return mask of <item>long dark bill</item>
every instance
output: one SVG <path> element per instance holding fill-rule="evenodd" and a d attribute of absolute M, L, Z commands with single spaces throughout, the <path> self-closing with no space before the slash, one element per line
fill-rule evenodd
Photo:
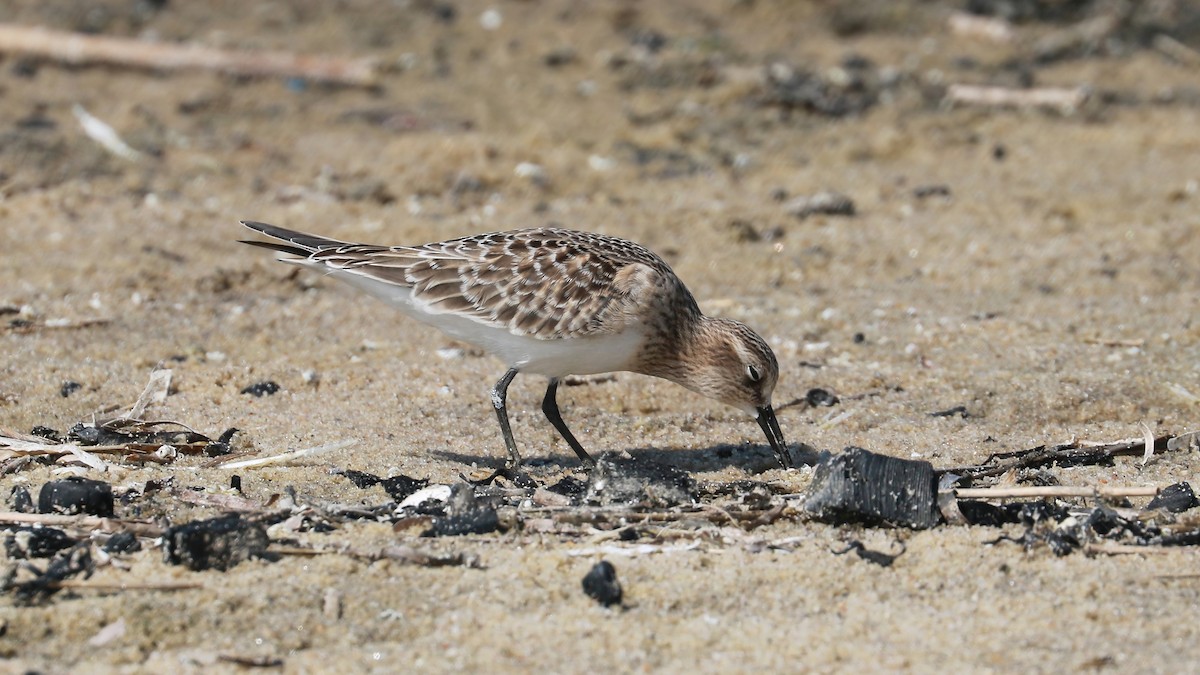
<path fill-rule="evenodd" d="M 763 429 L 769 443 L 776 454 L 783 468 L 791 468 L 793 464 L 792 459 L 786 447 L 785 442 L 773 409 L 769 404 L 756 409 L 758 425 Z"/>

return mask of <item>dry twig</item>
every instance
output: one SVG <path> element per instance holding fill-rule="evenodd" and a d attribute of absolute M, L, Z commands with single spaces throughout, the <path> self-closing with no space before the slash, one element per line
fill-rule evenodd
<path fill-rule="evenodd" d="M 1039 61 L 1050 61 L 1076 51 L 1098 44 L 1118 29 L 1128 16 L 1128 10 L 1093 17 L 1046 35 L 1035 43 L 1033 47 L 1035 58 Z"/>
<path fill-rule="evenodd" d="M 72 319 L 56 319 L 32 320 L 18 319 L 10 321 L 7 325 L 7 330 L 17 333 L 29 333 L 45 329 L 78 329 L 111 323 L 113 319 L 96 317 L 98 318 Z"/>
<path fill-rule="evenodd" d="M 352 438 L 319 446 L 307 448 L 268 457 L 242 460 L 222 463 L 217 468 L 227 469 L 250 468 L 262 466 L 289 464 L 298 460 L 307 458 L 328 452 L 345 448 L 354 445 L 357 441 Z"/>
<path fill-rule="evenodd" d="M 69 64 L 105 64 L 155 70 L 173 70 L 196 69 L 222 72 L 234 75 L 294 77 L 354 86 L 373 86 L 376 82 L 376 62 L 372 59 L 347 59 L 309 56 L 287 52 L 231 51 L 195 45 L 182 45 L 112 37 L 87 35 L 12 24 L 0 24 L 0 53 L 17 53 L 46 58 Z"/>
<path fill-rule="evenodd" d="M 137 582 L 103 583 L 75 580 L 64 580 L 60 581 L 47 583 L 47 587 L 54 589 L 92 590 L 101 591 L 133 591 L 137 590 L 170 591 L 198 589 L 203 588 L 203 584 L 194 582 L 175 582 L 171 581 L 157 582 Z"/>
<path fill-rule="evenodd" d="M 1158 34 L 1153 40 L 1152 45 L 1166 56 L 1180 64 L 1193 67 L 1200 66 L 1200 52 L 1165 34 Z"/>
<path fill-rule="evenodd" d="M 1018 487 L 970 488 L 960 488 L 950 491 L 959 499 L 993 499 L 1059 497 L 1152 497 L 1158 494 L 1159 488 L 1151 486 L 1143 487 L 1094 487 L 1072 486 L 1022 486 Z"/>
<path fill-rule="evenodd" d="M 1110 461 L 1118 455 L 1145 455 L 1147 440 L 1142 438 L 1095 445 L 1074 442 L 1051 446 L 1040 446 L 1020 451 L 992 454 L 981 465 L 948 469 L 942 472 L 956 474 L 973 479 L 1002 475 L 1012 470 L 1056 464 L 1061 466 L 1094 465 Z M 1167 451 L 1173 438 L 1167 434 L 1153 439 L 1152 448 L 1154 452 Z"/>
<path fill-rule="evenodd" d="M 959 84 L 952 84 L 947 89 L 945 101 L 951 104 L 963 104 L 996 107 L 1035 108 L 1051 108 L 1063 114 L 1071 114 L 1080 108 L 1089 98 L 1089 91 L 1086 87 L 1017 89 L 1002 87 Z"/>
<path fill-rule="evenodd" d="M 1090 543 L 1085 545 L 1083 549 L 1084 553 L 1088 555 L 1094 555 L 1101 554 L 1105 555 L 1154 554 L 1165 554 L 1169 552 L 1169 549 L 1158 547 L 1139 545 L 1122 544 L 1106 542 L 1104 543 Z"/>
<path fill-rule="evenodd" d="M 1011 23 L 1003 19 L 975 15 L 964 12 L 953 12 L 948 19 L 948 24 L 951 32 L 958 36 L 983 39 L 991 42 L 1005 44 L 1012 42 L 1015 36 L 1015 32 Z"/>
<path fill-rule="evenodd" d="M 482 567 L 477 555 L 461 553 L 442 554 L 402 544 L 394 544 L 375 549 L 366 549 L 353 547 L 348 545 L 315 547 L 282 547 L 274 546 L 269 549 L 272 553 L 283 555 L 308 556 L 323 555 L 345 555 L 371 561 L 386 559 L 402 563 L 427 567 L 460 566 L 475 568 Z"/>
<path fill-rule="evenodd" d="M 144 521 L 126 520 L 93 516 L 78 516 L 54 514 L 44 514 L 13 512 L 0 512 L 0 523 L 23 524 L 38 524 L 59 527 L 70 527 L 82 530 L 98 530 L 108 533 L 127 531 L 141 537 L 161 537 L 165 530 L 156 524 Z"/>

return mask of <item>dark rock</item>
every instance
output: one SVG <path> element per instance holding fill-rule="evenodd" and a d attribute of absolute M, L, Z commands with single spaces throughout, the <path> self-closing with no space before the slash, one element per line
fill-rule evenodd
<path fill-rule="evenodd" d="M 422 534 L 422 536 L 456 536 L 468 534 L 483 534 L 498 530 L 500 523 L 495 507 L 486 500 L 477 498 L 473 485 L 462 483 L 452 485 L 451 495 L 446 505 L 444 516 L 435 518 L 431 528 Z"/>
<path fill-rule="evenodd" d="M 57 430 L 41 425 L 37 425 L 32 428 L 30 434 L 43 438 L 55 443 L 61 443 L 63 439 Z"/>
<path fill-rule="evenodd" d="M 430 480 L 426 479 L 418 479 L 400 474 L 395 476 L 390 477 L 381 481 L 382 486 L 390 498 L 398 502 L 402 501 L 409 496 L 428 486 Z"/>
<path fill-rule="evenodd" d="M 689 474 L 675 467 L 641 459 L 626 458 L 610 454 L 601 457 L 588 477 L 588 487 L 585 501 L 602 505 L 642 503 L 659 508 L 691 503 L 696 500 L 698 489 L 696 482 Z"/>
<path fill-rule="evenodd" d="M 170 528 L 164 535 L 164 561 L 171 564 L 184 565 L 195 571 L 210 569 L 227 570 L 249 558 L 262 555 L 269 544 L 269 539 L 265 528 L 262 524 L 242 519 L 238 513 L 215 518 L 195 521 Z"/>
<path fill-rule="evenodd" d="M 761 240 L 762 236 L 750 221 L 744 219 L 736 218 L 729 222 L 729 228 L 732 232 L 736 241 L 740 243 L 757 242 Z"/>
<path fill-rule="evenodd" d="M 232 450 L 230 445 L 234 435 L 241 431 L 237 428 L 232 427 L 227 429 L 219 436 L 217 440 L 209 443 L 204 448 L 204 452 L 206 456 L 213 457 L 229 454 Z"/>
<path fill-rule="evenodd" d="M 919 529 L 932 527 L 940 521 L 936 507 L 937 481 L 931 464 L 925 461 L 909 460 L 880 455 L 861 448 L 850 447 L 837 456 L 822 452 L 804 508 L 821 519 L 837 523 L 889 524 Z"/>
<path fill-rule="evenodd" d="M 407 476 L 401 474 L 384 479 L 370 473 L 353 470 L 345 470 L 340 473 L 361 489 L 367 489 L 377 484 L 381 485 L 392 499 L 399 502 L 418 491 L 428 486 L 428 479 L 418 479 Z"/>
<path fill-rule="evenodd" d="M 51 481 L 44 484 L 39 492 L 38 509 L 39 513 L 55 513 L 73 515 L 86 514 L 110 518 L 113 514 L 114 500 L 111 485 L 102 481 L 75 477 L 70 477 L 65 479 Z"/>
<path fill-rule="evenodd" d="M 22 486 L 14 486 L 10 494 L 9 501 L 10 509 L 15 512 L 24 513 L 30 513 L 34 511 L 31 495 L 27 489 Z"/>
<path fill-rule="evenodd" d="M 554 68 L 572 64 L 578 61 L 578 56 L 574 48 L 567 46 L 554 49 L 547 53 L 542 57 L 542 61 L 546 66 Z"/>
<path fill-rule="evenodd" d="M 280 385 L 272 381 L 263 381 L 248 386 L 239 391 L 242 394 L 248 394 L 260 398 L 266 395 L 272 395 L 276 393 L 280 390 Z"/>
<path fill-rule="evenodd" d="M 383 481 L 379 476 L 367 472 L 363 472 L 355 470 L 345 470 L 340 473 L 353 483 L 357 487 L 361 489 L 367 489 Z"/>
<path fill-rule="evenodd" d="M 59 392 L 61 397 L 66 398 L 83 387 L 80 383 L 73 381 L 64 381 L 61 386 Z"/>
<path fill-rule="evenodd" d="M 1168 486 L 1159 492 L 1146 507 L 1150 509 L 1162 509 L 1172 513 L 1180 513 L 1188 510 L 1200 504 L 1188 482 L 1180 482 Z"/>
<path fill-rule="evenodd" d="M 663 34 L 652 29 L 640 29 L 632 32 L 629 37 L 631 44 L 641 47 L 652 53 L 656 53 L 662 50 L 668 44 L 668 38 Z"/>
<path fill-rule="evenodd" d="M 1017 522 L 1029 526 L 1033 526 L 1047 522 L 1062 522 L 1071 516 L 1070 509 L 1063 505 L 1046 500 L 1030 502 L 1020 502 L 1004 505 L 1005 510 L 1013 514 L 1016 520 L 1007 522 Z"/>
<path fill-rule="evenodd" d="M 431 7 L 431 11 L 436 18 L 443 23 L 450 24 L 454 23 L 458 12 L 454 4 L 447 2 L 437 2 Z"/>
<path fill-rule="evenodd" d="M 37 575 L 33 580 L 17 583 L 6 583 L 4 590 L 11 590 L 20 604 L 32 604 L 43 601 L 61 589 L 60 583 L 78 575 L 89 576 L 95 571 L 95 565 L 90 553 L 90 547 L 86 545 L 79 545 L 59 553 L 52 561 L 44 572 L 29 566 Z"/>
<path fill-rule="evenodd" d="M 600 561 L 594 565 L 582 580 L 582 586 L 584 593 L 606 607 L 621 603 L 623 596 L 623 591 L 616 574 L 615 567 L 607 561 Z"/>
<path fill-rule="evenodd" d="M 586 496 L 588 483 L 573 476 L 565 476 L 555 484 L 546 488 L 548 491 L 565 496 L 571 499 L 572 503 L 578 503 Z"/>
<path fill-rule="evenodd" d="M 1014 523 L 1020 521 L 1017 513 L 1012 509 L 994 505 L 983 501 L 969 500 L 959 500 L 957 504 L 962 515 L 969 524 L 985 526 L 998 526 L 1008 523 Z"/>
<path fill-rule="evenodd" d="M 69 549 L 77 543 L 75 539 L 71 537 L 61 530 L 48 527 L 19 527 L 9 532 L 4 541 L 4 548 L 9 558 L 14 559 L 39 558 L 48 558 L 62 550 Z"/>
<path fill-rule="evenodd" d="M 841 117 L 864 113 L 878 102 L 879 84 L 870 81 L 869 73 L 860 70 L 847 70 L 848 81 L 843 83 L 831 81 L 815 73 L 783 63 L 777 63 L 768 67 L 766 87 L 761 96 L 761 102 L 766 105 L 777 106 L 786 113 L 802 111 L 829 117 Z"/>
<path fill-rule="evenodd" d="M 817 388 L 812 388 L 806 394 L 806 401 L 810 407 L 831 407 L 837 404 L 839 401 L 838 397 L 825 389 Z"/>
<path fill-rule="evenodd" d="M 132 532 L 124 531 L 112 535 L 103 546 L 104 551 L 111 554 L 127 554 L 136 552 L 142 549 L 139 539 Z"/>

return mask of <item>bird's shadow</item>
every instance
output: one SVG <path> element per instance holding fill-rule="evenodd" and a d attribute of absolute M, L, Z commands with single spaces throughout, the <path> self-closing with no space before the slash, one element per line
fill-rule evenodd
<path fill-rule="evenodd" d="M 624 451 L 637 460 L 672 466 L 687 472 L 716 472 L 729 468 L 739 469 L 751 474 L 760 474 L 779 467 L 779 461 L 769 445 L 761 444 L 717 444 L 700 448 L 672 448 L 648 447 L 620 449 L 593 449 L 590 454 L 597 459 L 607 452 Z M 565 447 L 556 447 L 542 453 L 524 455 L 522 467 L 540 474 L 573 471 L 587 471 L 588 467 Z M 473 454 L 444 449 L 431 451 L 439 458 L 460 464 L 499 468 L 505 464 L 506 456 L 501 449 L 497 454 Z M 796 465 L 816 463 L 816 452 L 804 446 L 789 448 Z"/>

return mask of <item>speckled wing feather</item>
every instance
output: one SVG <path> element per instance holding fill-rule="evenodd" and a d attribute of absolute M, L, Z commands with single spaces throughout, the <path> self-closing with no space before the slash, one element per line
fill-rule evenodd
<path fill-rule="evenodd" d="M 506 327 L 511 333 L 546 339 L 572 338 L 621 332 L 644 311 L 646 304 L 662 306 L 664 312 L 700 313 L 694 299 L 661 258 L 645 248 L 628 241 L 600 235 L 549 228 L 541 228 L 480 235 L 413 247 L 386 247 L 359 245 L 345 245 L 315 250 L 309 258 L 328 265 L 413 289 L 413 299 L 426 305 L 430 310 L 458 313 L 486 324 Z"/>

